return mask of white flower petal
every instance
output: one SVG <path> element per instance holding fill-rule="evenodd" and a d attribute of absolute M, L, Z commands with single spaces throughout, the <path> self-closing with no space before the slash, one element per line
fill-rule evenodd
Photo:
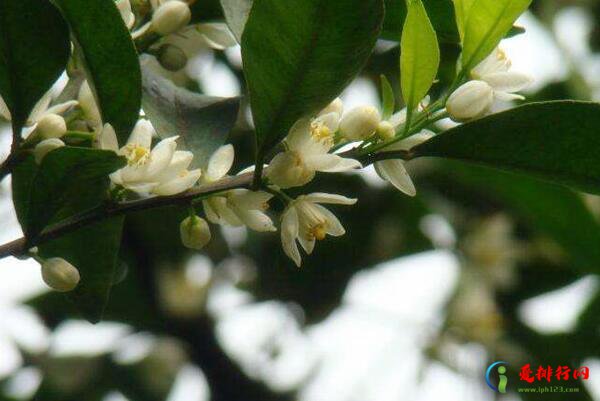
<path fill-rule="evenodd" d="M 406 121 L 407 113 L 407 109 L 403 109 L 392 115 L 388 121 L 391 123 L 395 130 L 397 130 L 399 126 L 403 125 Z"/>
<path fill-rule="evenodd" d="M 311 120 L 307 118 L 302 118 L 295 123 L 290 130 L 288 135 L 285 140 L 286 144 L 287 144 L 289 149 L 293 151 L 298 151 L 306 147 L 307 142 L 311 140 L 310 129 L 311 124 Z"/>
<path fill-rule="evenodd" d="M 277 230 L 269 216 L 261 211 L 257 210 L 251 210 L 235 207 L 235 212 L 241 221 L 249 228 L 256 231 L 261 232 L 273 232 Z"/>
<path fill-rule="evenodd" d="M 74 100 L 70 100 L 72 101 L 67 101 L 50 107 L 44 112 L 44 116 L 46 114 L 57 114 L 61 115 L 72 109 L 74 107 L 78 105 L 78 101 Z"/>
<path fill-rule="evenodd" d="M 234 159 L 234 149 L 232 145 L 228 144 L 220 147 L 210 158 L 208 164 L 208 168 L 205 177 L 205 179 L 209 182 L 215 181 L 220 179 L 226 175 L 232 167 Z"/>
<path fill-rule="evenodd" d="M 529 75 L 517 72 L 504 72 L 502 73 L 498 73 L 487 75 L 483 78 L 495 91 L 512 93 L 520 91 L 532 84 L 533 80 Z"/>
<path fill-rule="evenodd" d="M 416 196 L 416 189 L 404 165 L 403 161 L 399 160 L 383 160 L 375 163 L 375 168 L 380 177 L 389 182 L 400 191 L 410 196 Z"/>
<path fill-rule="evenodd" d="M 124 183 L 123 186 L 127 189 L 136 193 L 141 196 L 145 197 L 150 196 L 151 192 L 153 192 L 153 190 L 157 185 L 157 183 L 142 183 L 136 184 L 128 183 Z"/>
<path fill-rule="evenodd" d="M 128 139 L 127 144 L 133 144 L 147 149 L 151 148 L 152 139 L 155 133 L 155 131 L 150 121 L 144 119 L 140 119 L 136 124 L 129 138 Z"/>
<path fill-rule="evenodd" d="M 342 172 L 362 168 L 362 164 L 356 160 L 347 158 L 343 158 L 334 154 L 325 154 L 323 155 L 318 155 L 310 157 L 306 160 L 307 165 L 311 168 L 317 171 L 331 173 Z"/>
<path fill-rule="evenodd" d="M 177 175 L 189 167 L 193 159 L 193 153 L 188 151 L 175 151 L 171 160 L 170 164 L 164 169 L 154 176 L 155 181 L 163 182 L 171 180 L 177 178 Z"/>
<path fill-rule="evenodd" d="M 523 96 L 518 94 L 514 94 L 505 92 L 501 92 L 499 91 L 494 93 L 495 98 L 499 100 L 507 102 L 515 100 L 523 100 L 526 98 Z"/>
<path fill-rule="evenodd" d="M 226 198 L 221 196 L 217 196 L 209 199 L 210 204 L 218 219 L 218 224 L 225 225 L 230 225 L 235 227 L 242 226 L 243 223 L 229 206 Z"/>
<path fill-rule="evenodd" d="M 110 150 L 117 153 L 119 149 L 118 144 L 118 140 L 114 129 L 110 123 L 106 123 L 103 127 L 99 134 L 98 139 L 98 145 L 100 149 L 105 150 Z"/>
<path fill-rule="evenodd" d="M 44 94 L 40 100 L 36 103 L 27 120 L 26 121 L 25 125 L 30 126 L 35 124 L 44 114 L 48 108 L 52 100 L 52 91 L 50 90 Z"/>
<path fill-rule="evenodd" d="M 313 251 L 316 243 L 316 239 L 312 238 L 310 240 L 305 237 L 302 232 L 298 237 L 298 241 L 302 247 L 308 255 L 312 254 Z"/>
<path fill-rule="evenodd" d="M 203 200 L 202 202 L 206 216 L 209 221 L 214 224 L 220 224 L 221 220 L 220 218 L 212 206 L 210 199 L 208 200 Z"/>
<path fill-rule="evenodd" d="M 301 258 L 299 250 L 296 243 L 296 239 L 299 231 L 299 224 L 297 212 L 295 207 L 288 207 L 284 212 L 282 218 L 281 233 L 282 247 L 287 256 L 293 260 L 299 268 L 301 264 Z"/>
<path fill-rule="evenodd" d="M 322 123 L 330 130 L 332 134 L 339 130 L 340 123 L 341 117 L 339 113 L 335 112 L 329 112 L 331 113 L 324 114 L 317 117 L 314 121 L 318 123 Z"/>
<path fill-rule="evenodd" d="M 4 100 L 3 100 L 1 96 L 0 97 L 0 117 L 1 117 L 6 120 L 9 121 L 11 120 L 11 114 Z"/>
<path fill-rule="evenodd" d="M 263 210 L 268 204 L 273 195 L 267 192 L 261 191 L 252 191 L 244 189 L 235 189 L 231 191 L 230 190 L 228 195 L 231 202 L 236 204 L 238 207 L 249 210 Z"/>
<path fill-rule="evenodd" d="M 146 172 L 148 179 L 156 180 L 155 176 L 162 172 L 170 165 L 177 146 L 176 141 L 177 137 L 171 137 L 160 141 L 151 152 L 150 156 L 150 160 L 147 166 Z"/>
<path fill-rule="evenodd" d="M 302 198 L 307 201 L 315 203 L 333 204 L 346 205 L 354 205 L 357 201 L 357 199 L 352 199 L 341 195 L 324 193 L 312 193 L 298 198 Z"/>
<path fill-rule="evenodd" d="M 332 236 L 337 237 L 344 235 L 346 231 L 337 217 L 330 211 L 324 207 L 320 205 L 314 205 L 325 218 L 327 223 L 327 234 Z"/>
<path fill-rule="evenodd" d="M 226 48 L 235 46 L 237 42 L 235 38 L 225 23 L 204 23 L 196 25 L 196 28 L 203 36 L 208 45 L 213 48 L 218 50 L 222 50 Z"/>
<path fill-rule="evenodd" d="M 155 194 L 161 196 L 169 196 L 181 193 L 189 189 L 196 184 L 199 179 L 201 175 L 201 169 L 195 169 L 197 170 L 186 171 L 179 177 L 175 179 L 159 185 L 152 191 Z"/>

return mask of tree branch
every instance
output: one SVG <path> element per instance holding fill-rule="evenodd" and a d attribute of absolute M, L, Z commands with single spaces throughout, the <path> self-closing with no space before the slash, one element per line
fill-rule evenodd
<path fill-rule="evenodd" d="M 22 255 L 31 247 L 36 246 L 104 219 L 129 213 L 167 206 L 182 204 L 184 205 L 199 197 L 233 189 L 250 187 L 253 177 L 253 173 L 249 173 L 238 176 L 227 177 L 217 182 L 197 187 L 178 195 L 152 198 L 116 203 L 107 203 L 59 222 L 42 231 L 37 237 L 28 241 L 23 237 L 0 246 L 0 258 Z"/>

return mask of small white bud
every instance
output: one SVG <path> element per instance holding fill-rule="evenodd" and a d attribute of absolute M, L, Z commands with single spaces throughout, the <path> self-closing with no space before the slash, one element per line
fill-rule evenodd
<path fill-rule="evenodd" d="M 42 161 L 47 154 L 52 151 L 61 147 L 65 146 L 64 142 L 57 138 L 51 138 L 42 141 L 36 145 L 33 151 L 34 157 L 37 164 L 41 164 Z"/>
<path fill-rule="evenodd" d="M 386 140 L 390 140 L 394 138 L 396 133 L 394 127 L 390 122 L 386 121 L 382 121 L 377 128 L 377 133 L 381 139 Z"/>
<path fill-rule="evenodd" d="M 155 32 L 164 36 L 175 32 L 186 26 L 191 21 L 191 12 L 189 6 L 185 2 L 177 0 L 172 0 L 164 3 L 154 12 L 152 19 L 152 26 Z"/>
<path fill-rule="evenodd" d="M 101 126 L 101 121 L 102 121 L 99 108 L 98 107 L 94 95 L 88 82 L 84 81 L 80 88 L 78 95 L 78 100 L 79 104 L 87 120 L 89 120 L 92 125 L 97 126 Z"/>
<path fill-rule="evenodd" d="M 354 141 L 362 140 L 366 139 L 375 133 L 381 121 L 381 118 L 379 112 L 375 107 L 369 106 L 362 106 L 352 110 L 340 121 L 340 132 L 343 137 L 349 140 Z"/>
<path fill-rule="evenodd" d="M 202 218 L 195 216 L 190 216 L 183 220 L 180 226 L 180 233 L 182 242 L 184 246 L 191 249 L 200 250 L 206 246 L 211 239 L 211 232 L 208 223 Z"/>
<path fill-rule="evenodd" d="M 267 179 L 273 184 L 285 189 L 304 185 L 311 181 L 315 176 L 315 172 L 307 167 L 298 153 L 291 151 L 287 151 L 278 154 L 274 157 L 266 171 Z"/>
<path fill-rule="evenodd" d="M 475 80 L 466 83 L 461 86 L 452 93 L 448 99 L 446 106 L 448 112 L 451 118 L 456 121 L 465 121 L 481 117 L 489 110 L 493 103 L 494 97 L 494 90 L 489 84 L 483 81 Z"/>
<path fill-rule="evenodd" d="M 43 139 L 54 138 L 60 138 L 65 134 L 67 130 L 67 126 L 65 121 L 63 117 L 56 114 L 51 113 L 42 117 L 38 122 L 36 127 L 37 131 Z"/>
<path fill-rule="evenodd" d="M 178 47 L 170 44 L 164 44 L 158 49 L 157 58 L 160 63 L 162 67 L 169 71 L 175 72 L 181 70 L 187 65 L 188 59 L 184 52 Z"/>
<path fill-rule="evenodd" d="M 334 112 L 338 114 L 340 117 L 343 113 L 343 101 L 339 98 L 337 98 L 333 101 L 327 106 L 319 113 L 319 116 L 321 116 Z"/>
<path fill-rule="evenodd" d="M 72 264 L 61 258 L 51 258 L 44 261 L 42 265 L 42 277 L 45 283 L 54 290 L 61 292 L 67 292 L 73 290 L 78 284 L 80 280 L 80 276 L 79 272 Z"/>

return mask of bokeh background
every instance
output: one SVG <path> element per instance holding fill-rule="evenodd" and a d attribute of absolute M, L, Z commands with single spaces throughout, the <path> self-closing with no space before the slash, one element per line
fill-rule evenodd
<path fill-rule="evenodd" d="M 414 200 L 397 192 L 382 182 L 371 168 L 356 174 L 319 176 L 306 191 L 323 191 L 359 197 L 356 207 L 335 209 L 347 229 L 347 236 L 320 242 L 313 256 L 306 258 L 300 270 L 282 253 L 278 235 L 250 233 L 243 229 L 213 229 L 214 240 L 204 253 L 189 254 L 180 244 L 177 227 L 185 211 L 169 208 L 128 216 L 120 265 L 104 321 L 94 326 L 80 319 L 64 296 L 47 291 L 35 260 L 0 259 L 0 400 L 87 401 L 163 400 L 176 401 L 412 401 L 551 400 L 600 400 L 600 285 L 594 273 L 600 270 L 600 198 L 519 176 L 462 164 L 425 160 L 410 164 L 420 194 Z M 536 82 L 527 92 L 528 101 L 571 98 L 600 101 L 600 1 L 539 0 L 518 22 L 527 32 L 501 43 L 517 70 L 531 74 Z M 207 49 L 174 79 L 181 84 L 213 96 L 236 96 L 244 94 L 239 47 L 218 52 Z M 581 384 L 579 394 L 517 395 L 518 369 L 524 364 L 590 366 L 591 378 Z M 384 73 L 398 86 L 398 44 L 381 41 L 363 74 L 343 93 L 346 109 L 365 104 L 380 105 L 378 77 Z M 22 235 L 11 203 L 10 178 L 0 184 L 0 242 L 6 242 Z M 253 139 L 246 109 L 229 140 L 236 145 L 238 170 L 249 165 Z M 485 367 L 497 360 L 508 361 L 510 394 L 498 396 L 485 386 Z M 0 128 L 0 155 L 8 152 L 10 137 L 7 125 Z M 444 45 L 445 68 L 450 71 L 458 50 Z M 452 124 L 442 120 L 439 131 Z"/>

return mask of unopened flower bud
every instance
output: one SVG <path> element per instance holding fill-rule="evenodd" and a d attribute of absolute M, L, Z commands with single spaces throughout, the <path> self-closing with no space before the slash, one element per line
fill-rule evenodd
<path fill-rule="evenodd" d="M 478 80 L 474 80 L 466 83 L 461 86 L 449 96 L 446 106 L 448 112 L 451 118 L 456 121 L 466 121 L 483 116 L 491 107 L 494 99 L 494 92 L 492 87 L 486 82 Z"/>
<path fill-rule="evenodd" d="M 299 155 L 295 152 L 291 151 L 287 151 L 278 154 L 274 157 L 266 171 L 267 179 L 273 184 L 283 188 L 290 188 L 304 185 L 311 181 L 315 176 L 315 172 L 307 168 Z"/>
<path fill-rule="evenodd" d="M 67 126 L 65 121 L 63 117 L 56 114 L 51 113 L 44 116 L 38 121 L 37 126 L 37 131 L 43 139 L 54 138 L 60 138 L 65 134 L 67 130 Z"/>
<path fill-rule="evenodd" d="M 188 59 L 184 52 L 178 47 L 170 44 L 163 44 L 158 50 L 157 54 L 157 58 L 163 68 L 167 69 L 166 70 L 175 72 L 181 70 L 187 65 Z"/>
<path fill-rule="evenodd" d="M 79 272 L 72 264 L 61 258 L 51 258 L 44 261 L 42 265 L 42 277 L 45 283 L 54 290 L 61 292 L 67 292 L 73 290 L 78 284 L 80 280 L 80 276 Z"/>
<path fill-rule="evenodd" d="M 190 216 L 182 221 L 180 225 L 180 233 L 182 242 L 184 246 L 191 249 L 200 250 L 206 246 L 211 239 L 211 232 L 208 223 L 202 218 L 195 216 Z"/>
<path fill-rule="evenodd" d="M 343 101 L 339 98 L 337 98 L 333 101 L 327 106 L 319 113 L 319 116 L 321 116 L 334 112 L 338 114 L 340 117 L 343 113 Z"/>
<path fill-rule="evenodd" d="M 152 20 L 152 26 L 155 32 L 164 36 L 176 32 L 188 24 L 191 19 L 191 12 L 189 6 L 185 2 L 177 0 L 172 0 L 164 3 L 154 12 Z"/>
<path fill-rule="evenodd" d="M 96 126 L 100 126 L 102 120 L 99 109 L 96 103 L 94 95 L 88 82 L 84 81 L 80 88 L 78 95 L 78 99 L 79 105 L 83 112 L 86 118 L 92 125 Z"/>
<path fill-rule="evenodd" d="M 369 137 L 375 133 L 381 120 L 379 112 L 375 107 L 369 106 L 362 106 L 352 110 L 344 117 L 340 123 L 340 132 L 343 137 L 349 140 L 354 141 L 363 140 Z"/>
<path fill-rule="evenodd" d="M 381 139 L 386 140 L 390 140 L 394 138 L 396 133 L 394 127 L 390 122 L 386 121 L 382 121 L 377 128 L 377 133 Z"/>
<path fill-rule="evenodd" d="M 41 164 L 42 161 L 47 154 L 52 151 L 61 147 L 65 146 L 64 142 L 57 138 L 51 138 L 42 141 L 36 145 L 33 151 L 34 157 L 37 164 Z"/>

